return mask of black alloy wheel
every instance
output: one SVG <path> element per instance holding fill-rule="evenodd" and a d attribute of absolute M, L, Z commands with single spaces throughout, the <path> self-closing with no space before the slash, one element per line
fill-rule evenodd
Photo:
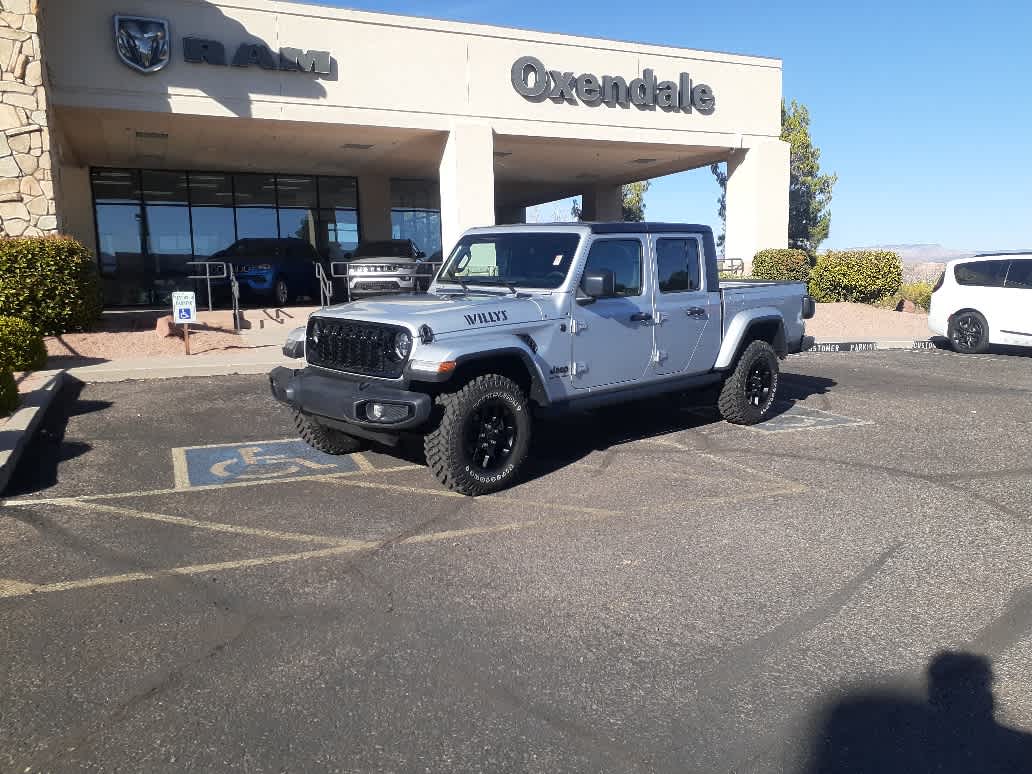
<path fill-rule="evenodd" d="M 979 312 L 969 311 L 960 313 L 953 318 L 950 325 L 949 338 L 955 351 L 966 354 L 975 354 L 985 352 L 988 346 L 988 330 L 985 318 Z"/>
<path fill-rule="evenodd" d="M 766 405 L 770 397 L 774 379 L 773 371 L 765 359 L 755 361 L 749 373 L 744 385 L 746 399 L 752 407 L 760 408 Z"/>
<path fill-rule="evenodd" d="M 465 429 L 465 449 L 469 458 L 477 469 L 487 473 L 491 473 L 502 469 L 509 463 L 516 445 L 518 432 L 515 413 L 507 402 L 497 397 L 485 402 L 470 416 Z"/>

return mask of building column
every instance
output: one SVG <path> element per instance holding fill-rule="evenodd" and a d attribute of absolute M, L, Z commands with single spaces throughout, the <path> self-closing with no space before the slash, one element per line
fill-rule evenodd
<path fill-rule="evenodd" d="M 493 131 L 489 125 L 455 125 L 449 134 L 440 163 L 440 191 L 442 246 L 444 255 L 448 255 L 463 232 L 468 228 L 495 225 L 495 193 L 493 144 Z"/>
<path fill-rule="evenodd" d="M 581 221 L 623 221 L 623 190 L 621 185 L 615 186 L 595 186 L 585 191 L 582 195 L 582 206 Z"/>
<path fill-rule="evenodd" d="M 34 236 L 57 232 L 60 226 L 56 204 L 55 190 L 57 179 L 56 149 L 51 146 L 53 113 L 49 99 L 39 31 L 41 24 L 40 4 L 29 0 L 0 0 L 0 71 L 2 75 L 0 82 L 0 236 Z"/>
<path fill-rule="evenodd" d="M 725 254 L 727 258 L 742 259 L 748 274 L 755 254 L 762 249 L 787 247 L 788 232 L 790 162 L 790 145 L 777 139 L 745 149 L 733 149 L 728 161 L 728 177 L 726 191 L 726 225 Z"/>
<path fill-rule="evenodd" d="M 384 240 L 392 238 L 391 217 L 391 195 L 390 178 L 379 175 L 367 175 L 358 177 L 358 207 L 360 234 L 361 240 Z"/>

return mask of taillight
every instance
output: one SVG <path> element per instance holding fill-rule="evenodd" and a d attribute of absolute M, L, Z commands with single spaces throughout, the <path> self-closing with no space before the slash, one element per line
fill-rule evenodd
<path fill-rule="evenodd" d="M 940 289 L 944 283 L 945 271 L 943 271 L 939 276 L 936 281 L 932 289 L 932 293 L 933 293 Z"/>

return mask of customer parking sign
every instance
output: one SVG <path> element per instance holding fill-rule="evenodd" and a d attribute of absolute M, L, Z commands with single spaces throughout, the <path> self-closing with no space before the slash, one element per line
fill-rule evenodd
<path fill-rule="evenodd" d="M 176 323 L 191 323 L 196 321 L 196 301 L 194 292 L 174 292 L 172 296 L 173 314 L 173 318 Z"/>
<path fill-rule="evenodd" d="M 194 292 L 174 292 L 172 295 L 173 315 L 173 319 L 175 323 L 179 324 L 196 322 L 196 301 Z"/>

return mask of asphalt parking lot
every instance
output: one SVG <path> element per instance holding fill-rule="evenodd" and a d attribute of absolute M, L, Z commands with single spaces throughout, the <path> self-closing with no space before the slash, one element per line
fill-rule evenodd
<path fill-rule="evenodd" d="M 441 490 L 413 454 L 325 458 L 296 445 L 288 413 L 269 398 L 263 377 L 222 377 L 70 387 L 16 475 L 0 520 L 0 650 L 5 668 L 0 713 L 0 771 L 244 771 L 815 772 L 1032 771 L 1032 356 L 968 357 L 929 351 L 800 355 L 783 363 L 782 412 L 765 428 L 730 427 L 696 398 L 598 412 L 540 426 L 527 481 L 500 495 L 470 500 Z"/>

